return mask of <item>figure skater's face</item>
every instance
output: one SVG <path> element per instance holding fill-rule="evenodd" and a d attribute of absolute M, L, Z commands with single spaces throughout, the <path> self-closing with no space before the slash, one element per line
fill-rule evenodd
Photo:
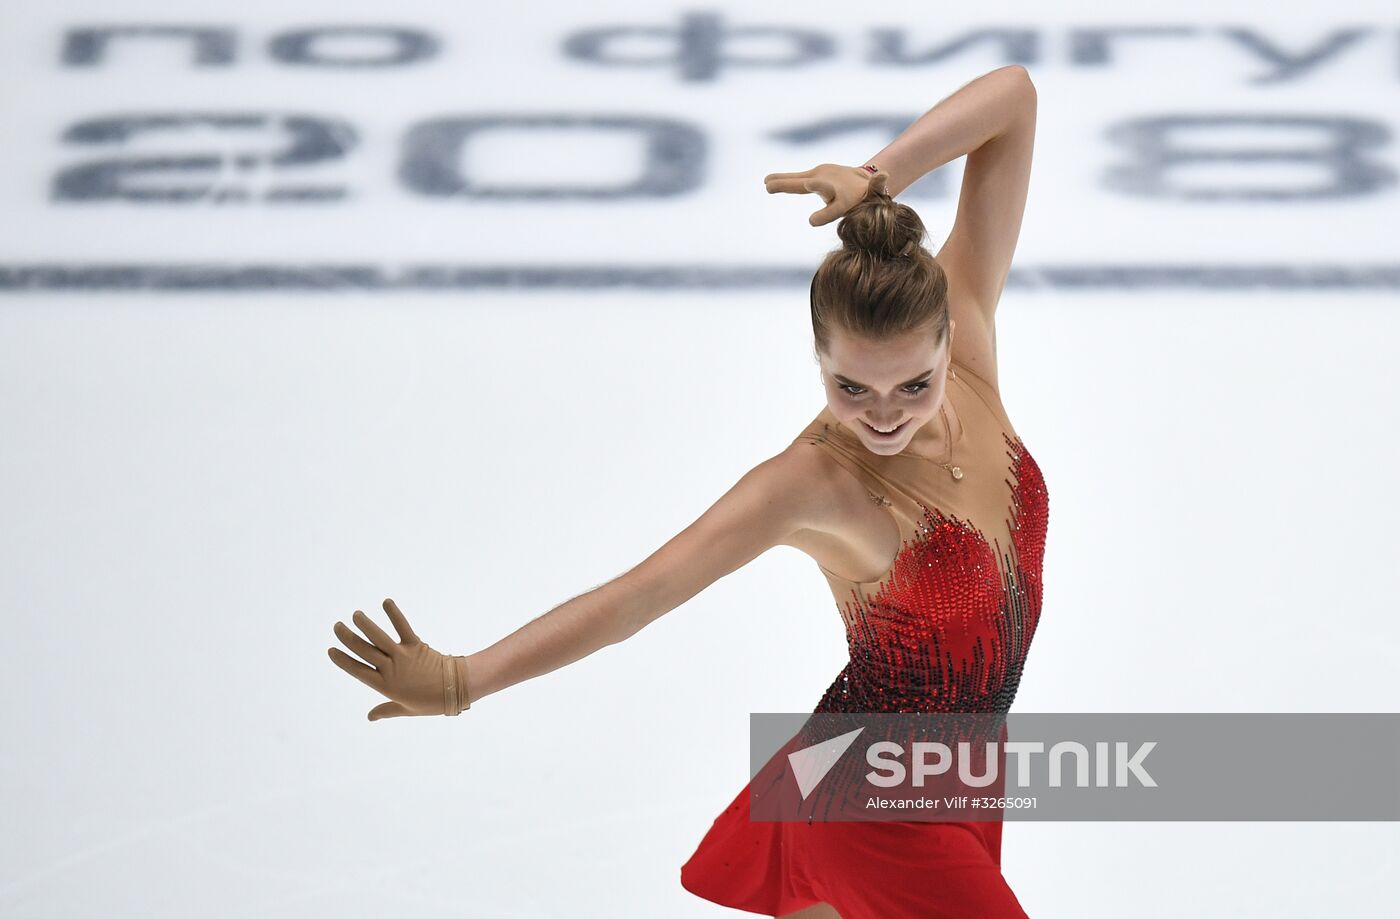
<path fill-rule="evenodd" d="M 836 328 L 831 332 L 828 352 L 818 354 L 828 405 L 832 414 L 874 454 L 896 455 L 910 445 L 919 429 L 937 416 L 944 400 L 953 325 L 950 319 L 950 331 L 944 342 L 935 347 L 929 332 L 916 331 L 897 338 L 878 342 Z M 946 433 L 940 428 L 931 438 L 940 441 Z"/>

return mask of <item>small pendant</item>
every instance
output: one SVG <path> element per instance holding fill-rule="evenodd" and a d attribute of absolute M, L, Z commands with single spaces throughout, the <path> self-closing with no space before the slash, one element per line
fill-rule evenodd
<path fill-rule="evenodd" d="M 953 466 L 951 469 L 951 475 L 954 480 L 961 480 L 963 476 L 963 473 L 960 466 Z"/>

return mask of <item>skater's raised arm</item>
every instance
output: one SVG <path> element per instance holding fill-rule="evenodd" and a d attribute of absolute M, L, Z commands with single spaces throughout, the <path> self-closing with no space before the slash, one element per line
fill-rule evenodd
<path fill-rule="evenodd" d="M 627 572 L 550 610 L 490 646 L 466 657 L 473 682 L 473 700 L 572 663 L 603 647 L 623 641 L 719 580 L 804 528 L 820 524 L 821 493 L 809 475 L 812 451 L 786 451 L 764 461 L 748 472 L 696 520 Z"/>

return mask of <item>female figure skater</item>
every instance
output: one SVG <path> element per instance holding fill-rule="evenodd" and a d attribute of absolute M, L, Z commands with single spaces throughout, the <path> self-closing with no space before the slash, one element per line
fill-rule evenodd
<path fill-rule="evenodd" d="M 1041 606 L 1041 570 L 1048 517 L 1048 494 L 1039 469 L 1010 422 L 1000 397 L 993 316 L 1010 268 L 1026 202 L 1036 117 L 1036 92 L 1024 67 L 1010 66 L 987 73 L 947 96 L 862 167 L 822 164 L 804 172 L 771 174 L 764 180 L 769 193 L 818 193 L 827 205 L 808 219 L 814 227 L 836 220 L 842 246 L 826 254 L 811 283 L 811 319 L 827 404 L 784 451 L 758 464 L 693 523 L 625 574 L 542 615 L 496 643 L 469 656 L 445 656 L 421 641 L 391 599 L 383 603 L 399 642 L 358 609 L 353 618 L 369 641 L 337 621 L 334 634 L 364 662 L 331 647 L 333 662 L 390 699 L 370 710 L 369 720 L 404 715 L 455 715 L 486 696 L 620 642 L 777 544 L 808 553 L 826 577 L 846 626 L 850 660 L 822 696 L 815 712 L 1007 712 L 1014 698 Z M 1001 823 L 750 821 L 747 784 L 713 824 L 681 871 L 681 885 L 698 896 L 744 911 L 789 919 L 896 919 L 1021 917 L 1026 915 L 1000 872 Z M 964 153 L 967 159 L 954 227 L 936 257 L 924 248 L 921 218 L 892 197 L 928 172 Z"/>

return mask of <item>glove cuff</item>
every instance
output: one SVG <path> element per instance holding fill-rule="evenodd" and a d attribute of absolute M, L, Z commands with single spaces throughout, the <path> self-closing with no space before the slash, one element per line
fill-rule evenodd
<path fill-rule="evenodd" d="M 470 708 L 469 682 L 465 656 L 444 656 L 443 661 L 444 687 L 444 715 L 455 716 Z"/>

